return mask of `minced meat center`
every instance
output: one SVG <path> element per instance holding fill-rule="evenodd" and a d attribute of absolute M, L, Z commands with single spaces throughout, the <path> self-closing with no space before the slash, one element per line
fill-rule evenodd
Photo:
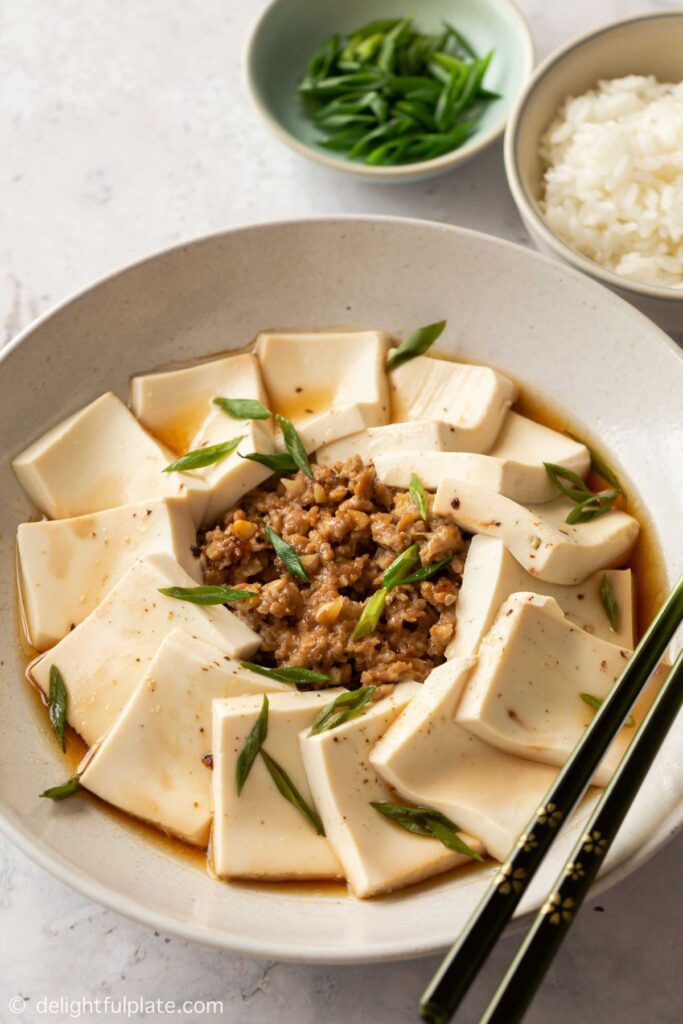
<path fill-rule="evenodd" d="M 432 515 L 425 524 L 408 494 L 385 486 L 378 480 L 373 466 L 356 456 L 332 467 L 313 466 L 313 482 L 300 472 L 292 478 L 274 478 L 245 495 L 238 506 L 228 510 L 220 524 L 198 537 L 205 583 L 232 586 L 256 592 L 259 596 L 231 605 L 231 610 L 263 638 L 257 657 L 263 665 L 304 667 L 324 673 L 345 686 L 391 683 L 403 680 L 423 680 L 434 666 L 444 661 L 444 650 L 455 634 L 455 608 L 468 544 L 458 528 L 447 519 Z M 451 556 L 451 562 L 437 575 L 422 583 L 398 586 L 389 593 L 382 619 L 373 634 L 354 642 L 352 635 L 366 599 L 382 585 L 382 574 L 395 557 L 416 542 L 423 566 Z M 290 576 L 263 534 L 263 525 L 268 525 L 294 547 L 311 581 L 310 586 Z"/>

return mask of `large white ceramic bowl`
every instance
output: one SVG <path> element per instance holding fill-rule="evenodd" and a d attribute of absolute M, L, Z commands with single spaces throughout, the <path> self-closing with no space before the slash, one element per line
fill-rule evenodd
<path fill-rule="evenodd" d="M 450 943 L 478 901 L 492 869 L 476 867 L 423 888 L 366 903 L 323 893 L 219 884 L 197 866 L 87 799 L 55 804 L 38 798 L 38 793 L 65 776 L 63 757 L 23 680 L 14 609 L 14 537 L 16 526 L 33 512 L 10 470 L 10 457 L 61 418 L 108 388 L 126 398 L 129 374 L 244 344 L 265 326 L 371 325 L 399 332 L 445 317 L 449 324 L 442 350 L 508 370 L 572 412 L 578 429 L 599 435 L 645 501 L 663 551 L 669 583 L 683 566 L 680 461 L 683 360 L 668 339 L 635 310 L 582 275 L 539 256 L 488 237 L 439 225 L 406 220 L 345 218 L 266 225 L 232 231 L 165 252 L 106 279 L 39 320 L 5 351 L 0 366 L 0 434 L 2 438 L 0 544 L 0 821 L 10 838 L 44 867 L 85 894 L 158 929 L 242 953 L 296 960 L 338 962 L 408 957 L 432 953 Z M 683 727 L 671 733 L 610 855 L 601 884 L 607 885 L 654 853 L 683 819 Z M 526 912 L 537 905 L 581 825 L 581 815 L 569 827 L 521 909 Z"/>

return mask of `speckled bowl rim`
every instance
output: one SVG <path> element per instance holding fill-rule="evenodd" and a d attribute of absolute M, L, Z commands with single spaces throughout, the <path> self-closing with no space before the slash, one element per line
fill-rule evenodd
<path fill-rule="evenodd" d="M 683 8 L 616 19 L 574 38 L 548 55 L 533 72 L 520 94 L 509 115 L 504 144 L 504 163 L 509 187 L 520 214 L 533 223 L 533 228 L 553 252 L 577 269 L 591 276 L 609 287 L 644 297 L 683 306 L 683 289 L 642 283 L 616 273 L 585 257 L 551 230 L 539 211 L 535 200 L 525 186 L 519 165 L 519 135 L 530 99 L 537 90 L 543 87 L 546 76 L 561 62 L 579 57 L 582 47 L 593 40 L 627 25 L 670 18 L 683 20 Z"/>
<path fill-rule="evenodd" d="M 266 21 L 275 7 L 287 3 L 287 0 L 272 0 L 257 18 L 248 34 L 243 57 L 244 77 L 247 90 L 256 109 L 272 131 L 281 141 L 298 153 L 329 169 L 347 173 L 367 180 L 384 181 L 414 181 L 417 177 L 435 175 L 471 159 L 503 134 L 514 106 L 505 111 L 494 125 L 485 132 L 475 135 L 461 147 L 436 159 L 389 167 L 377 167 L 333 157 L 300 141 L 296 136 L 286 130 L 272 114 L 261 98 L 254 74 L 254 56 L 260 33 Z M 520 90 L 523 90 L 533 70 L 535 59 L 535 49 L 532 35 L 527 21 L 513 0 L 495 0 L 503 7 L 507 8 L 518 25 L 522 45 L 523 69 Z"/>
<path fill-rule="evenodd" d="M 33 861 L 54 877 L 95 902 L 155 930 L 189 941 L 227 952 L 259 958 L 275 958 L 283 962 L 314 964 L 346 964 L 395 961 L 424 958 L 443 952 L 447 947 L 428 943 L 387 942 L 385 947 L 359 955 L 350 950 L 331 952 L 311 947 L 306 954 L 243 937 L 237 939 L 189 921 L 180 923 L 162 912 L 156 912 L 94 880 L 63 856 L 52 852 L 37 841 L 20 815 L 14 812 L 0 812 L 0 832 Z M 347 214 L 305 218 L 293 218 L 246 225 L 214 232 L 157 250 L 109 273 L 102 275 L 57 303 L 34 320 L 0 351 L 0 367 L 9 354 L 45 322 L 99 286 L 172 252 L 190 248 L 226 234 L 265 233 L 277 226 L 328 223 L 353 224 L 389 223 L 435 229 L 454 234 L 486 239 L 506 249 L 523 254 L 525 259 L 557 268 L 556 260 L 533 250 L 482 232 L 422 219 L 396 216 Z M 662 827 L 632 854 L 599 876 L 591 888 L 591 896 L 595 897 L 612 887 L 650 859 L 683 828 L 683 800 Z M 617 305 L 625 313 L 640 323 L 664 345 L 681 357 L 681 351 L 672 339 L 635 308 L 613 293 L 569 267 L 563 265 L 562 273 L 582 282 L 583 286 L 598 290 L 604 302 Z M 535 915 L 535 910 L 512 919 L 505 934 L 513 933 L 529 925 Z"/>

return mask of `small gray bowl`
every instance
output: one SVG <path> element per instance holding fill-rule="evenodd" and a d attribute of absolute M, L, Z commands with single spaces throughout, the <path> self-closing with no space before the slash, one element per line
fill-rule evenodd
<path fill-rule="evenodd" d="M 540 64 L 523 90 L 511 115 L 505 139 L 505 166 L 510 189 L 526 228 L 540 250 L 556 256 L 614 290 L 667 330 L 675 332 L 683 331 L 683 289 L 645 284 L 629 279 L 603 267 L 580 253 L 556 235 L 546 222 L 540 208 L 543 179 L 543 167 L 539 152 L 540 140 L 567 95 L 581 95 L 602 79 L 616 78 L 631 74 L 654 75 L 662 82 L 683 80 L 683 10 L 637 16 L 612 22 L 575 39 L 553 53 Z"/>
<path fill-rule="evenodd" d="M 279 139 L 301 154 L 324 166 L 375 182 L 406 182 L 435 176 L 450 170 L 478 153 L 502 134 L 511 108 L 532 70 L 534 59 L 533 43 L 525 20 L 510 0 L 420 0 L 343 0 L 273 0 L 256 22 L 247 43 L 245 62 L 248 89 L 260 114 Z M 370 166 L 334 153 L 319 145 L 322 138 L 306 116 L 297 88 L 313 52 L 333 34 L 350 31 L 375 19 L 403 17 L 415 15 L 416 26 L 423 31 L 438 31 L 448 19 L 468 38 L 480 54 L 495 50 L 485 81 L 487 87 L 501 93 L 502 98 L 489 105 L 473 136 L 460 148 L 431 160 L 395 166 Z"/>

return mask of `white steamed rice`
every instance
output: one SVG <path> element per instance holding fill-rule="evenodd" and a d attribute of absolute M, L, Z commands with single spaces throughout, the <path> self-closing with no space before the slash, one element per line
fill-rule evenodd
<path fill-rule="evenodd" d="M 540 206 L 549 227 L 568 244 L 592 260 L 621 275 L 645 283 L 683 289 L 683 84 L 660 84 L 654 77 L 632 76 L 599 82 L 597 87 L 580 96 L 567 98 L 541 142 L 541 156 L 545 164 L 545 192 Z"/>

